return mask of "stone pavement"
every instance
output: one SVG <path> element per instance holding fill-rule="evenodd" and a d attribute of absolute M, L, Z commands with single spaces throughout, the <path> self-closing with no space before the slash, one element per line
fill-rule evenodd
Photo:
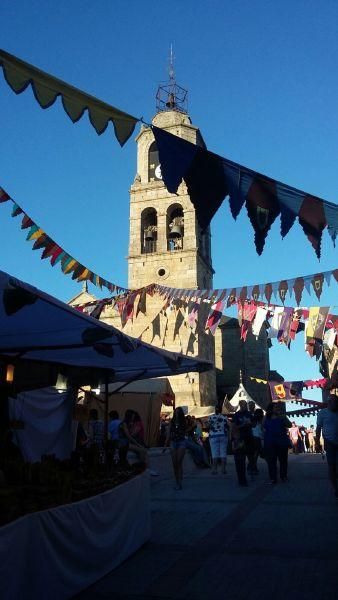
<path fill-rule="evenodd" d="M 185 460 L 184 490 L 174 492 L 169 453 L 162 455 L 154 449 L 151 464 L 160 472 L 160 477 L 151 477 L 152 499 L 152 536 L 150 541 L 134 555 L 104 578 L 78 596 L 78 600 L 110 599 L 121 600 L 203 599 L 254 600 L 281 600 L 286 598 L 300 600 L 336 600 L 338 596 L 338 501 L 334 499 L 327 478 L 327 466 L 320 455 L 289 455 L 289 482 L 272 486 L 267 483 L 267 472 L 264 460 L 259 463 L 260 474 L 250 482 L 248 488 L 238 487 L 232 457 L 228 457 L 228 475 L 212 475 L 210 471 L 196 469 L 188 456 Z"/>

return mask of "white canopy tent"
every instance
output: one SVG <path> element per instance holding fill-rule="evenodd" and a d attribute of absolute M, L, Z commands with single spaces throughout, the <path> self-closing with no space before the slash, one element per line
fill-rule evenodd
<path fill-rule="evenodd" d="M 6 360 L 32 361 L 63 367 L 66 373 L 74 377 L 84 385 L 92 372 L 103 375 L 107 382 L 121 382 L 191 372 L 202 372 L 213 368 L 213 363 L 157 348 L 139 340 L 130 337 L 115 328 L 88 316 L 47 294 L 5 273 L 0 270 L 0 357 Z"/>

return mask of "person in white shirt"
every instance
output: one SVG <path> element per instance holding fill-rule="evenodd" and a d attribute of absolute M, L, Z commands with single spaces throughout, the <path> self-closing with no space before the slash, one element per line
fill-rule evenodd
<path fill-rule="evenodd" d="M 226 416 L 221 414 L 220 408 L 216 407 L 215 410 L 215 414 L 210 416 L 208 420 L 209 432 L 209 440 L 211 451 L 213 468 L 212 473 L 217 475 L 217 467 L 219 459 L 221 459 L 223 474 L 226 474 L 227 449 L 228 441 L 228 421 Z"/>

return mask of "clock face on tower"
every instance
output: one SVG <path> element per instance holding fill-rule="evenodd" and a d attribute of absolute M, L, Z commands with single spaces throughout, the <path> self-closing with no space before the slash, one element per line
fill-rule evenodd
<path fill-rule="evenodd" d="M 162 180 L 161 166 L 162 165 L 158 164 L 155 169 L 155 179 Z"/>
<path fill-rule="evenodd" d="M 162 180 L 161 167 L 159 161 L 159 154 L 157 148 L 156 142 L 153 142 L 149 148 L 148 161 L 148 175 L 149 181 L 153 181 L 157 180 L 158 181 Z"/>

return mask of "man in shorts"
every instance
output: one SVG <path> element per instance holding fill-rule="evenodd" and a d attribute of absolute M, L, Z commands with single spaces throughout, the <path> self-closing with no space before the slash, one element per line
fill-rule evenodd
<path fill-rule="evenodd" d="M 221 460 L 223 474 L 226 474 L 227 449 L 228 441 L 228 424 L 227 417 L 221 413 L 219 407 L 215 407 L 215 414 L 211 415 L 208 420 L 209 430 L 209 440 L 211 451 L 213 468 L 212 473 L 217 475 L 217 467 L 219 459 Z"/>

